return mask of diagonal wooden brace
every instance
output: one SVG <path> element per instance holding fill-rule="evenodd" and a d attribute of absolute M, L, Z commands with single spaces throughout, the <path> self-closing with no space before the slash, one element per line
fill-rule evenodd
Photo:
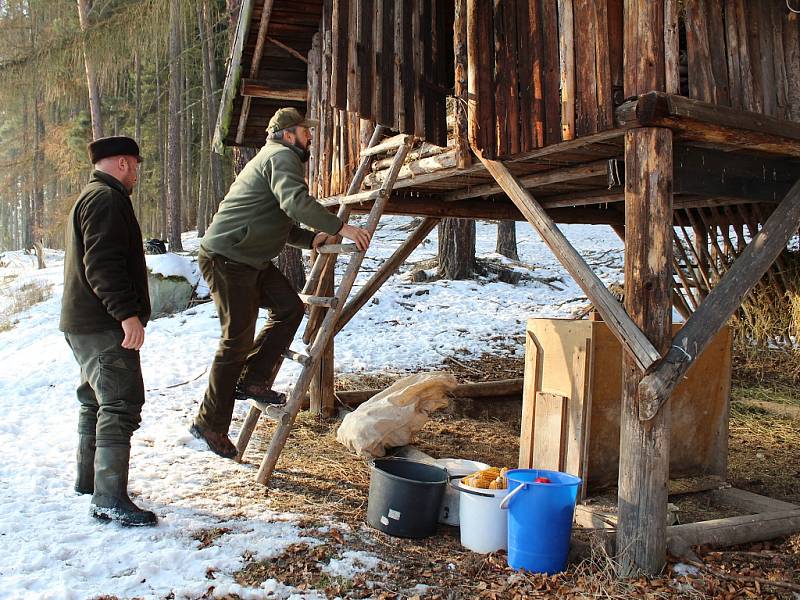
<path fill-rule="evenodd" d="M 562 233 L 529 191 L 525 189 L 500 161 L 485 159 L 479 153 L 479 158 L 503 190 L 537 231 L 556 257 L 572 276 L 585 293 L 607 324 L 612 332 L 635 360 L 640 368 L 645 371 L 660 359 L 661 355 L 624 309 Z"/>
<path fill-rule="evenodd" d="M 757 233 L 713 289 L 676 335 L 666 356 L 654 366 L 639 384 L 639 419 L 643 421 L 652 419 L 670 396 L 684 374 L 739 307 L 745 295 L 756 285 L 783 250 L 800 225 L 800 180 L 798 180 Z"/>

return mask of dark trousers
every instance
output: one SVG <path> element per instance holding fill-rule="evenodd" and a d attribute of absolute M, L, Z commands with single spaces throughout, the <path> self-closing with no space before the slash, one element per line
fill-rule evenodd
<path fill-rule="evenodd" d="M 240 379 L 245 384 L 261 384 L 273 378 L 281 357 L 291 342 L 304 314 L 303 304 L 289 282 L 271 262 L 265 269 L 256 269 L 218 255 L 209 256 L 201 251 L 199 255 L 199 266 L 208 285 L 220 319 L 221 339 L 210 369 L 209 384 L 195 421 L 200 427 L 221 433 L 227 433 L 231 422 L 236 384 Z M 268 321 L 253 341 L 259 307 L 269 309 Z"/>
<path fill-rule="evenodd" d="M 80 404 L 78 424 L 78 433 L 84 435 L 96 435 L 96 447 L 121 447 L 130 445 L 130 438 L 141 422 L 141 411 L 145 399 L 139 352 L 120 347 L 125 335 L 120 328 L 101 332 L 84 334 L 66 333 L 65 337 L 81 370 L 81 382 L 77 390 L 77 397 Z"/>

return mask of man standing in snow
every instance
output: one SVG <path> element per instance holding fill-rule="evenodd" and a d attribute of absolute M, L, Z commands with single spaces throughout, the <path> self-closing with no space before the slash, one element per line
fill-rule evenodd
<path fill-rule="evenodd" d="M 156 525 L 157 519 L 153 512 L 140 509 L 129 499 L 127 491 L 131 435 L 138 428 L 145 399 L 139 353 L 145 337 L 144 327 L 151 313 L 141 232 L 129 197 L 136 182 L 140 157 L 137 143 L 128 137 L 108 137 L 93 141 L 87 148 L 95 170 L 71 211 L 66 228 L 66 250 L 64 262 L 64 286 L 60 326 L 81 370 L 81 385 L 76 389 L 80 407 L 78 425 L 77 478 L 74 490 L 81 494 L 92 494 L 91 513 L 96 519 L 117 521 L 125 526 Z"/>
<path fill-rule="evenodd" d="M 267 143 L 239 174 L 221 204 L 201 243 L 198 263 L 208 284 L 219 316 L 222 333 L 220 343 L 211 367 L 208 387 L 190 433 L 203 440 L 214 453 L 227 458 L 234 458 L 238 452 L 228 436 L 235 399 L 251 398 L 270 404 L 284 404 L 286 395 L 273 392 L 269 384 L 283 354 L 290 344 L 304 314 L 303 304 L 289 282 L 271 261 L 287 245 L 308 249 L 332 242 L 340 235 L 354 241 L 360 250 L 366 250 L 370 242 L 370 232 L 345 224 L 311 197 L 304 176 L 304 164 L 308 159 L 312 136 L 310 128 L 319 125 L 316 121 L 304 118 L 295 108 L 282 108 L 269 120 Z M 254 341 L 255 326 L 260 306 L 269 310 L 269 319 Z M 299 227 L 298 222 L 314 229 L 317 233 Z"/>

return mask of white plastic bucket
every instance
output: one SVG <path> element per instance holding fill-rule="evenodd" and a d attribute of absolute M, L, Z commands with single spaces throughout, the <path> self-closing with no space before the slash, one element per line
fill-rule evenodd
<path fill-rule="evenodd" d="M 507 513 L 499 507 L 508 492 L 508 488 L 499 490 L 476 488 L 465 485 L 460 480 L 457 487 L 460 491 L 460 538 L 463 546 L 475 552 L 484 554 L 507 548 L 508 537 Z"/>
<path fill-rule="evenodd" d="M 448 458 L 434 460 L 435 465 L 447 470 L 449 478 L 455 478 L 459 479 L 480 470 L 487 469 L 489 466 L 483 463 L 464 459 Z M 442 502 L 439 518 L 440 523 L 453 526 L 459 526 L 460 521 L 459 516 L 460 493 L 449 486 L 447 486 Z"/>

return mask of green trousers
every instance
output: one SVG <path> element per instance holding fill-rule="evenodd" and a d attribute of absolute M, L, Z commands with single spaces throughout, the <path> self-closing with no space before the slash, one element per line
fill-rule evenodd
<path fill-rule="evenodd" d="M 221 255 L 209 256 L 201 250 L 199 257 L 199 266 L 208 285 L 218 313 L 221 329 L 221 339 L 210 369 L 209 384 L 195 421 L 200 427 L 221 433 L 227 433 L 231 422 L 237 382 L 241 379 L 244 384 L 261 384 L 273 378 L 282 355 L 291 342 L 304 314 L 304 306 L 290 283 L 282 273 L 270 262 L 265 269 L 257 269 L 227 259 Z M 259 308 L 268 308 L 268 321 L 254 340 L 255 329 Z"/>
<path fill-rule="evenodd" d="M 141 411 L 145 400 L 139 352 L 120 347 L 124 336 L 121 328 L 94 333 L 82 334 L 66 333 L 65 337 L 80 368 L 81 382 L 77 389 L 77 397 L 80 404 L 78 424 L 78 433 L 84 435 L 96 435 L 96 447 L 118 447 L 130 445 L 130 438 L 141 422 Z"/>

